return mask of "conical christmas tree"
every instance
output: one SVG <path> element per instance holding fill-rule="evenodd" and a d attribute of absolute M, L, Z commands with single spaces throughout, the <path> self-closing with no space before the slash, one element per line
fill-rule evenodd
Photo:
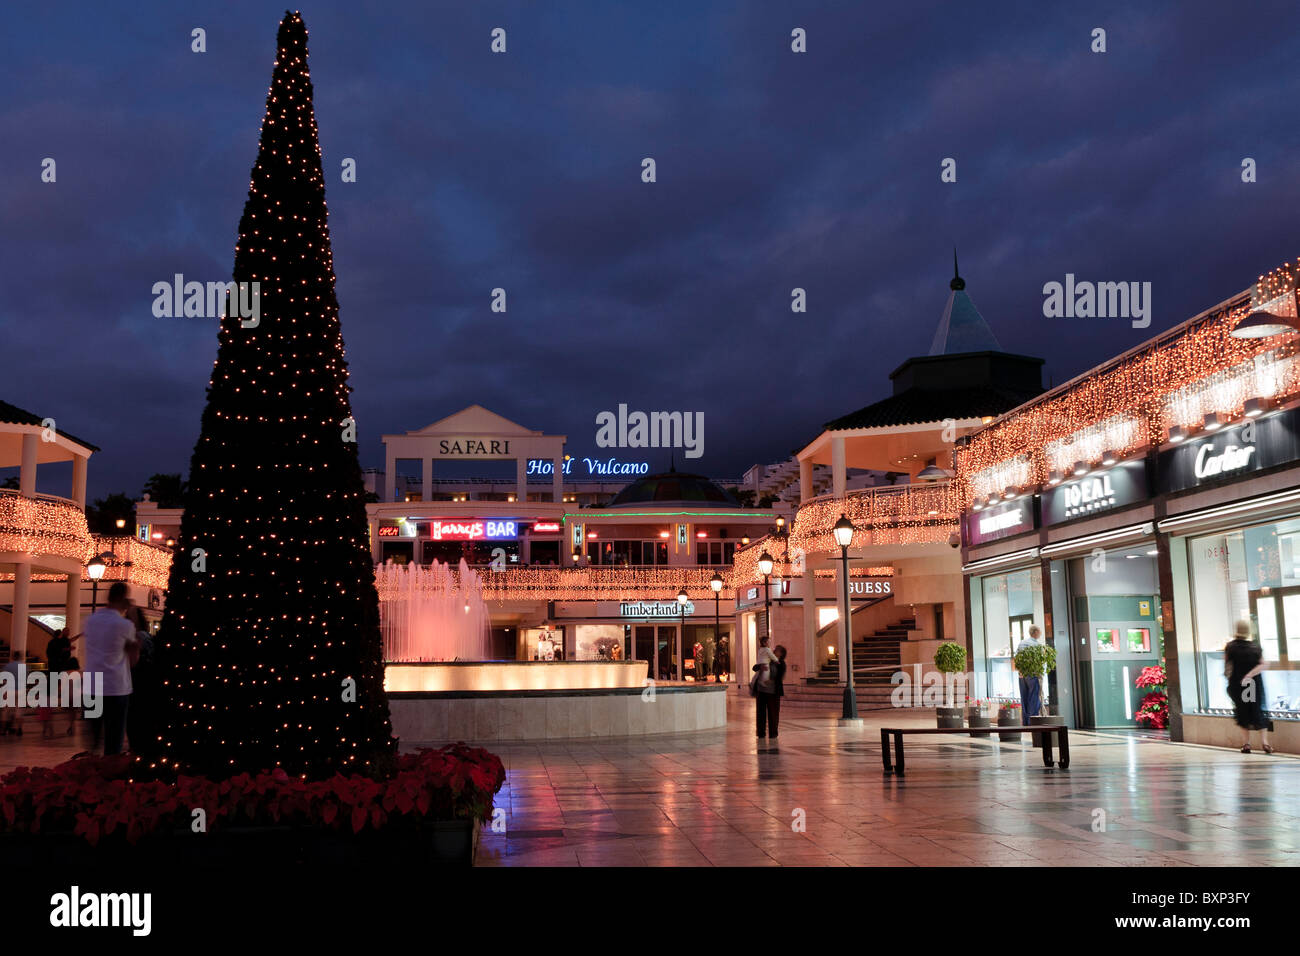
<path fill-rule="evenodd" d="M 337 772 L 382 773 L 395 752 L 382 674 L 382 647 L 360 467 L 354 438 L 311 84 L 305 24 L 297 13 L 288 13 L 279 27 L 277 55 L 247 201 L 240 222 L 233 279 L 260 287 L 255 324 L 227 307 L 190 476 L 157 654 L 166 699 L 156 763 L 174 772 L 221 775 L 277 768 L 316 779 Z"/>

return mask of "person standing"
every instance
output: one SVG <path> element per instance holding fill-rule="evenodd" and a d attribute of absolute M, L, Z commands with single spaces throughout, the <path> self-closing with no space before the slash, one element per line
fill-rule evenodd
<path fill-rule="evenodd" d="M 27 693 L 27 670 L 22 651 L 14 650 L 10 661 L 0 668 L 0 672 L 9 674 L 16 693 L 16 701 L 12 707 L 0 707 L 0 735 L 22 735 L 21 712 Z"/>
<path fill-rule="evenodd" d="M 1263 712 L 1264 694 L 1262 672 L 1266 667 L 1261 646 L 1252 639 L 1252 627 L 1248 620 L 1237 621 L 1234 639 L 1225 646 L 1225 673 L 1228 683 L 1227 692 L 1233 703 L 1235 720 L 1241 729 L 1243 742 L 1241 753 L 1251 754 L 1250 736 L 1252 729 L 1260 732 L 1263 751 L 1272 755 L 1273 750 L 1268 741 L 1269 720 Z"/>
<path fill-rule="evenodd" d="M 779 699 L 776 695 L 775 674 L 774 667 L 779 661 L 776 655 L 769 646 L 769 637 L 765 635 L 760 638 L 760 646 L 753 669 L 755 673 L 754 684 L 755 688 L 757 737 L 762 740 L 769 736 L 776 737 L 779 709 Z"/>
<path fill-rule="evenodd" d="M 126 619 L 131 623 L 140 646 L 137 659 L 131 666 L 132 693 L 127 719 L 127 738 L 131 751 L 137 754 L 152 755 L 158 737 L 157 722 L 157 701 L 159 695 L 153 657 L 153 639 L 148 630 L 148 623 L 139 606 L 131 606 Z"/>
<path fill-rule="evenodd" d="M 103 751 L 106 756 L 121 753 L 129 700 L 132 690 L 131 665 L 138 655 L 139 644 L 134 625 L 124 617 L 130 606 L 127 585 L 123 582 L 116 582 L 109 588 L 107 604 L 88 619 L 85 625 L 85 660 L 84 673 L 89 680 L 96 680 L 95 675 L 102 675 L 102 713 L 94 722 L 94 742 L 96 750 L 103 739 Z"/>
<path fill-rule="evenodd" d="M 787 649 L 782 645 L 777 645 L 774 652 L 777 659 L 772 666 L 772 677 L 774 688 L 773 698 L 769 703 L 769 739 L 775 740 L 778 735 L 778 729 L 781 700 L 784 695 L 784 678 L 786 671 L 786 666 Z"/>
<path fill-rule="evenodd" d="M 1038 716 L 1041 702 L 1041 674 L 1030 677 L 1019 674 L 1019 687 L 1022 706 L 1022 719 L 1027 725 L 1031 716 Z M 1032 625 L 1029 629 L 1028 634 L 1013 651 L 1013 668 L 1015 656 L 1025 646 L 1042 646 L 1041 631 L 1038 626 Z"/>

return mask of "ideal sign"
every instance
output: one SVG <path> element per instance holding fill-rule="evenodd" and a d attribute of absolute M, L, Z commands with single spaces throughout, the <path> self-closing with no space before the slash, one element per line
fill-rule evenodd
<path fill-rule="evenodd" d="M 693 614 L 695 609 L 693 603 L 688 601 L 683 607 L 677 601 L 671 602 L 624 602 L 619 605 L 619 616 L 633 618 L 672 618 L 681 616 L 683 613 L 688 616 Z"/>
<path fill-rule="evenodd" d="M 1062 483 L 1042 493 L 1042 525 L 1047 526 L 1144 502 L 1150 497 L 1145 459 L 1124 463 L 1100 472 Z"/>
<path fill-rule="evenodd" d="M 430 537 L 435 540 L 494 540 L 515 538 L 518 534 L 518 522 L 514 520 L 491 520 L 487 519 L 469 520 L 444 520 L 436 519 L 430 522 Z"/>
<path fill-rule="evenodd" d="M 1158 457 L 1158 490 L 1165 493 L 1196 488 L 1250 475 L 1259 471 L 1300 460 L 1299 409 L 1291 409 L 1185 442 L 1161 452 Z"/>

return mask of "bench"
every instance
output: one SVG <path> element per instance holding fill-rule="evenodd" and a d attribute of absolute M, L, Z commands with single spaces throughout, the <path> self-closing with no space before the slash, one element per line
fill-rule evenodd
<path fill-rule="evenodd" d="M 885 774 L 893 774 L 899 777 L 904 775 L 904 757 L 903 736 L 909 734 L 951 734 L 972 735 L 996 733 L 1041 733 L 1044 766 L 1051 768 L 1053 764 L 1052 734 L 1058 736 L 1059 758 L 1055 763 L 1062 771 L 1069 768 L 1068 727 L 1054 723 L 1028 726 L 994 726 L 987 728 L 894 728 L 886 727 L 881 729 L 882 759 Z M 890 735 L 893 735 L 894 753 L 891 763 Z"/>

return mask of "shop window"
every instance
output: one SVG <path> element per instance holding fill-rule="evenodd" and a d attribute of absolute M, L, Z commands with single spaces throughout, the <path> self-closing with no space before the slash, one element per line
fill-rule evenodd
<path fill-rule="evenodd" d="M 1194 622 L 1194 645 L 1197 704 L 1202 711 L 1229 712 L 1232 706 L 1226 687 L 1224 647 L 1233 638 L 1237 621 L 1249 620 L 1253 636 L 1259 641 L 1267 667 L 1263 674 L 1265 709 L 1279 716 L 1300 718 L 1300 609 L 1300 518 L 1189 539 L 1188 561 Z"/>

